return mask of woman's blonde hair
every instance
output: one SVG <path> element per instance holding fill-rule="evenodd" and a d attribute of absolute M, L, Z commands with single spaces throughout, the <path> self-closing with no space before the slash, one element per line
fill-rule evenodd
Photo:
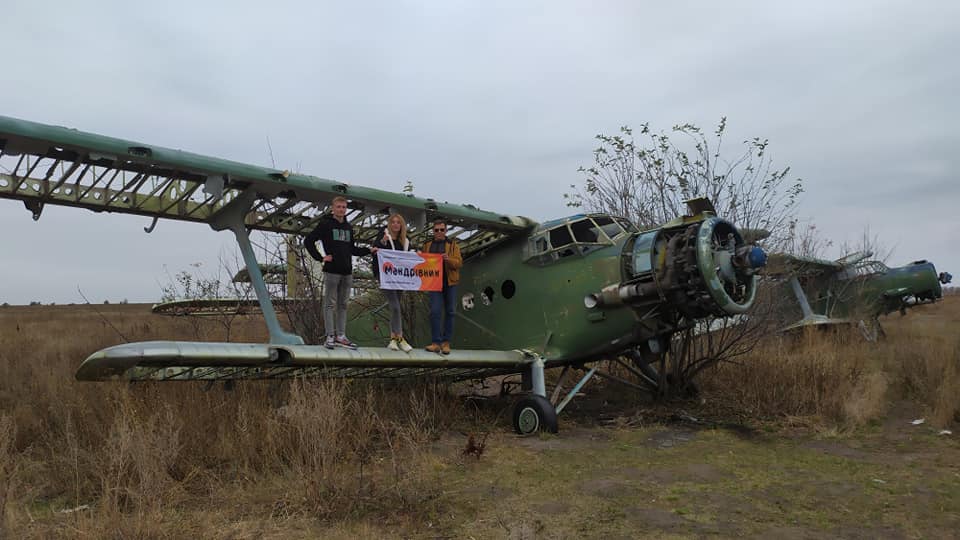
<path fill-rule="evenodd" d="M 393 236 L 390 230 L 389 226 L 392 221 L 395 218 L 399 219 L 401 226 L 398 240 L 400 245 L 398 249 L 403 249 L 407 242 L 407 228 L 405 220 L 402 215 L 398 213 L 394 213 L 389 216 L 387 223 L 387 231 L 388 235 Z"/>

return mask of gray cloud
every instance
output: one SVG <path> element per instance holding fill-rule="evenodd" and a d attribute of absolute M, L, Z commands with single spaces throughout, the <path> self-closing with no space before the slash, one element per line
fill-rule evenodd
<path fill-rule="evenodd" d="M 590 162 L 594 134 L 648 121 L 659 130 L 689 120 L 709 128 L 723 115 L 729 118 L 731 145 L 750 136 L 768 137 L 776 166 L 788 165 L 807 182 L 801 211 L 838 243 L 856 238 L 865 226 L 897 248 L 892 263 L 927 257 L 947 270 L 960 270 L 957 166 L 960 72 L 952 68 L 960 43 L 960 6 L 951 2 L 827 2 L 784 5 L 754 2 L 643 4 L 632 2 L 445 2 L 438 5 L 391 2 L 346 5 L 314 2 L 232 3 L 170 2 L 161 7 L 122 2 L 68 4 L 17 0 L 6 6 L 2 114 L 269 166 L 268 136 L 280 167 L 380 188 L 397 189 L 412 179 L 419 194 L 542 219 L 566 214 L 561 193 L 580 179 L 575 167 Z M 173 272 L 200 260 L 210 268 L 232 240 L 197 224 L 161 223 L 152 235 L 143 234 L 144 219 L 49 208 L 36 224 L 18 202 L 0 201 L 6 260 L 18 262 L 0 269 L 0 301 L 78 301 L 77 284 L 93 298 L 155 300 L 167 266 Z"/>

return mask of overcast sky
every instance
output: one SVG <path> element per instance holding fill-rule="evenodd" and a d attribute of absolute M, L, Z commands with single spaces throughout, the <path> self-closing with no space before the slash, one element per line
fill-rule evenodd
<path fill-rule="evenodd" d="M 367 186 L 398 190 L 411 179 L 419 195 L 542 220 L 569 214 L 561 194 L 582 179 L 575 169 L 592 161 L 593 135 L 647 122 L 658 131 L 686 121 L 710 127 L 726 115 L 730 142 L 756 136 L 770 139 L 774 166 L 787 166 L 806 183 L 801 213 L 837 244 L 856 241 L 866 226 L 895 252 L 888 262 L 897 266 L 922 257 L 960 275 L 960 134 L 960 69 L 960 2 L 557 2 L 224 2 L 79 2 L 6 0 L 3 7 L 5 55 L 0 74 L 0 114 L 261 165 L 269 165 L 268 136 L 279 167 Z M 18 201 L 0 200 L 3 263 L 0 267 L 0 302 L 82 302 L 78 287 L 92 300 L 156 301 L 168 276 L 199 262 L 210 273 L 223 253 L 232 258 L 233 237 L 196 224 L 161 222 L 152 234 L 143 233 L 147 218 L 99 215 L 79 209 L 47 207 L 37 223 Z"/>

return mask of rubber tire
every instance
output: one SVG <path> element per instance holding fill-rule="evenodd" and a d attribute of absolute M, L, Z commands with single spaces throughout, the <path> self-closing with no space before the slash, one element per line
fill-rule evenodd
<path fill-rule="evenodd" d="M 556 410 L 547 398 L 537 395 L 529 395 L 522 398 L 515 404 L 512 417 L 514 430 L 523 437 L 535 434 L 539 431 L 558 433 L 558 426 Z"/>

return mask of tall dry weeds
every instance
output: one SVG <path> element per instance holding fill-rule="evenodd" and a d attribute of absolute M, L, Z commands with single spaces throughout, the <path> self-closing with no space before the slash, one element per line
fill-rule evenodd
<path fill-rule="evenodd" d="M 0 495 L 7 510 L 0 515 L 12 537 L 179 537 L 192 530 L 188 515 L 192 506 L 217 504 L 229 516 L 309 516 L 328 520 L 427 515 L 436 510 L 438 489 L 428 451 L 438 432 L 481 420 L 457 411 L 461 403 L 430 383 L 410 386 L 351 381 L 248 381 L 231 390 L 191 383 L 130 385 L 77 383 L 72 376 L 80 361 L 90 352 L 119 342 L 116 332 L 86 311 L 66 308 L 0 312 Z M 918 310 L 887 325 L 888 340 L 873 345 L 843 336 L 810 334 L 797 341 L 773 340 L 737 365 L 723 365 L 701 379 L 708 399 L 726 399 L 755 417 L 814 416 L 853 426 L 880 417 L 892 399 L 910 398 L 931 410 L 930 421 L 938 426 L 953 421 L 960 405 L 960 359 L 955 329 L 960 322 L 960 297 L 933 311 Z M 169 339 L 194 332 L 176 320 L 131 312 L 136 306 L 114 306 L 117 327 L 131 340 Z M 263 339 L 262 321 L 234 328 L 235 335 L 251 340 Z"/>
<path fill-rule="evenodd" d="M 8 512 L 2 513 L 13 537 L 177 537 L 190 528 L 185 524 L 170 525 L 193 505 L 230 494 L 225 506 L 282 515 L 297 514 L 331 520 L 430 511 L 437 488 L 421 454 L 455 407 L 442 388 L 429 385 L 396 386 L 356 381 L 249 381 L 228 392 L 218 385 L 208 389 L 202 384 L 95 384 L 75 382 L 72 374 L 86 354 L 121 341 L 111 327 L 78 307 L 30 308 L 0 313 L 0 374 L 0 408 L 3 412 L 0 489 Z M 194 329 L 177 320 L 129 312 L 137 306 L 112 306 L 117 329 L 132 341 L 194 335 Z M 235 329 L 235 334 L 254 341 L 263 339 L 262 322 L 254 321 L 248 333 Z M 33 516 L 25 519 L 26 508 L 32 508 Z M 9 481 L 14 470 L 19 481 Z"/>
<path fill-rule="evenodd" d="M 875 343 L 865 342 L 854 328 L 809 329 L 798 335 L 775 336 L 735 364 L 729 363 L 717 367 L 703 378 L 704 388 L 712 399 L 728 402 L 751 415 L 768 418 L 791 416 L 815 417 L 831 423 L 850 426 L 862 425 L 884 416 L 891 402 L 907 399 L 920 404 L 927 412 L 933 425 L 941 427 L 960 420 L 960 341 L 954 330 L 960 322 L 960 303 L 950 299 L 930 310 L 928 305 L 904 317 L 888 317 L 884 319 L 888 337 Z"/>
<path fill-rule="evenodd" d="M 844 419 L 845 401 L 859 383 L 866 368 L 867 358 L 862 351 L 845 343 L 834 334 L 821 334 L 812 330 L 797 338 L 788 337 L 772 339 L 735 364 L 727 363 L 720 366 L 705 377 L 705 385 L 714 394 L 734 402 L 748 414 L 763 417 L 792 416 L 822 416 L 836 421 Z"/>
<path fill-rule="evenodd" d="M 19 460 L 14 451 L 15 432 L 16 428 L 12 417 L 5 414 L 0 414 L 0 538 L 7 538 L 8 524 L 7 516 L 8 508 L 8 503 L 12 501 L 13 494 L 16 488 L 19 465 Z"/>

